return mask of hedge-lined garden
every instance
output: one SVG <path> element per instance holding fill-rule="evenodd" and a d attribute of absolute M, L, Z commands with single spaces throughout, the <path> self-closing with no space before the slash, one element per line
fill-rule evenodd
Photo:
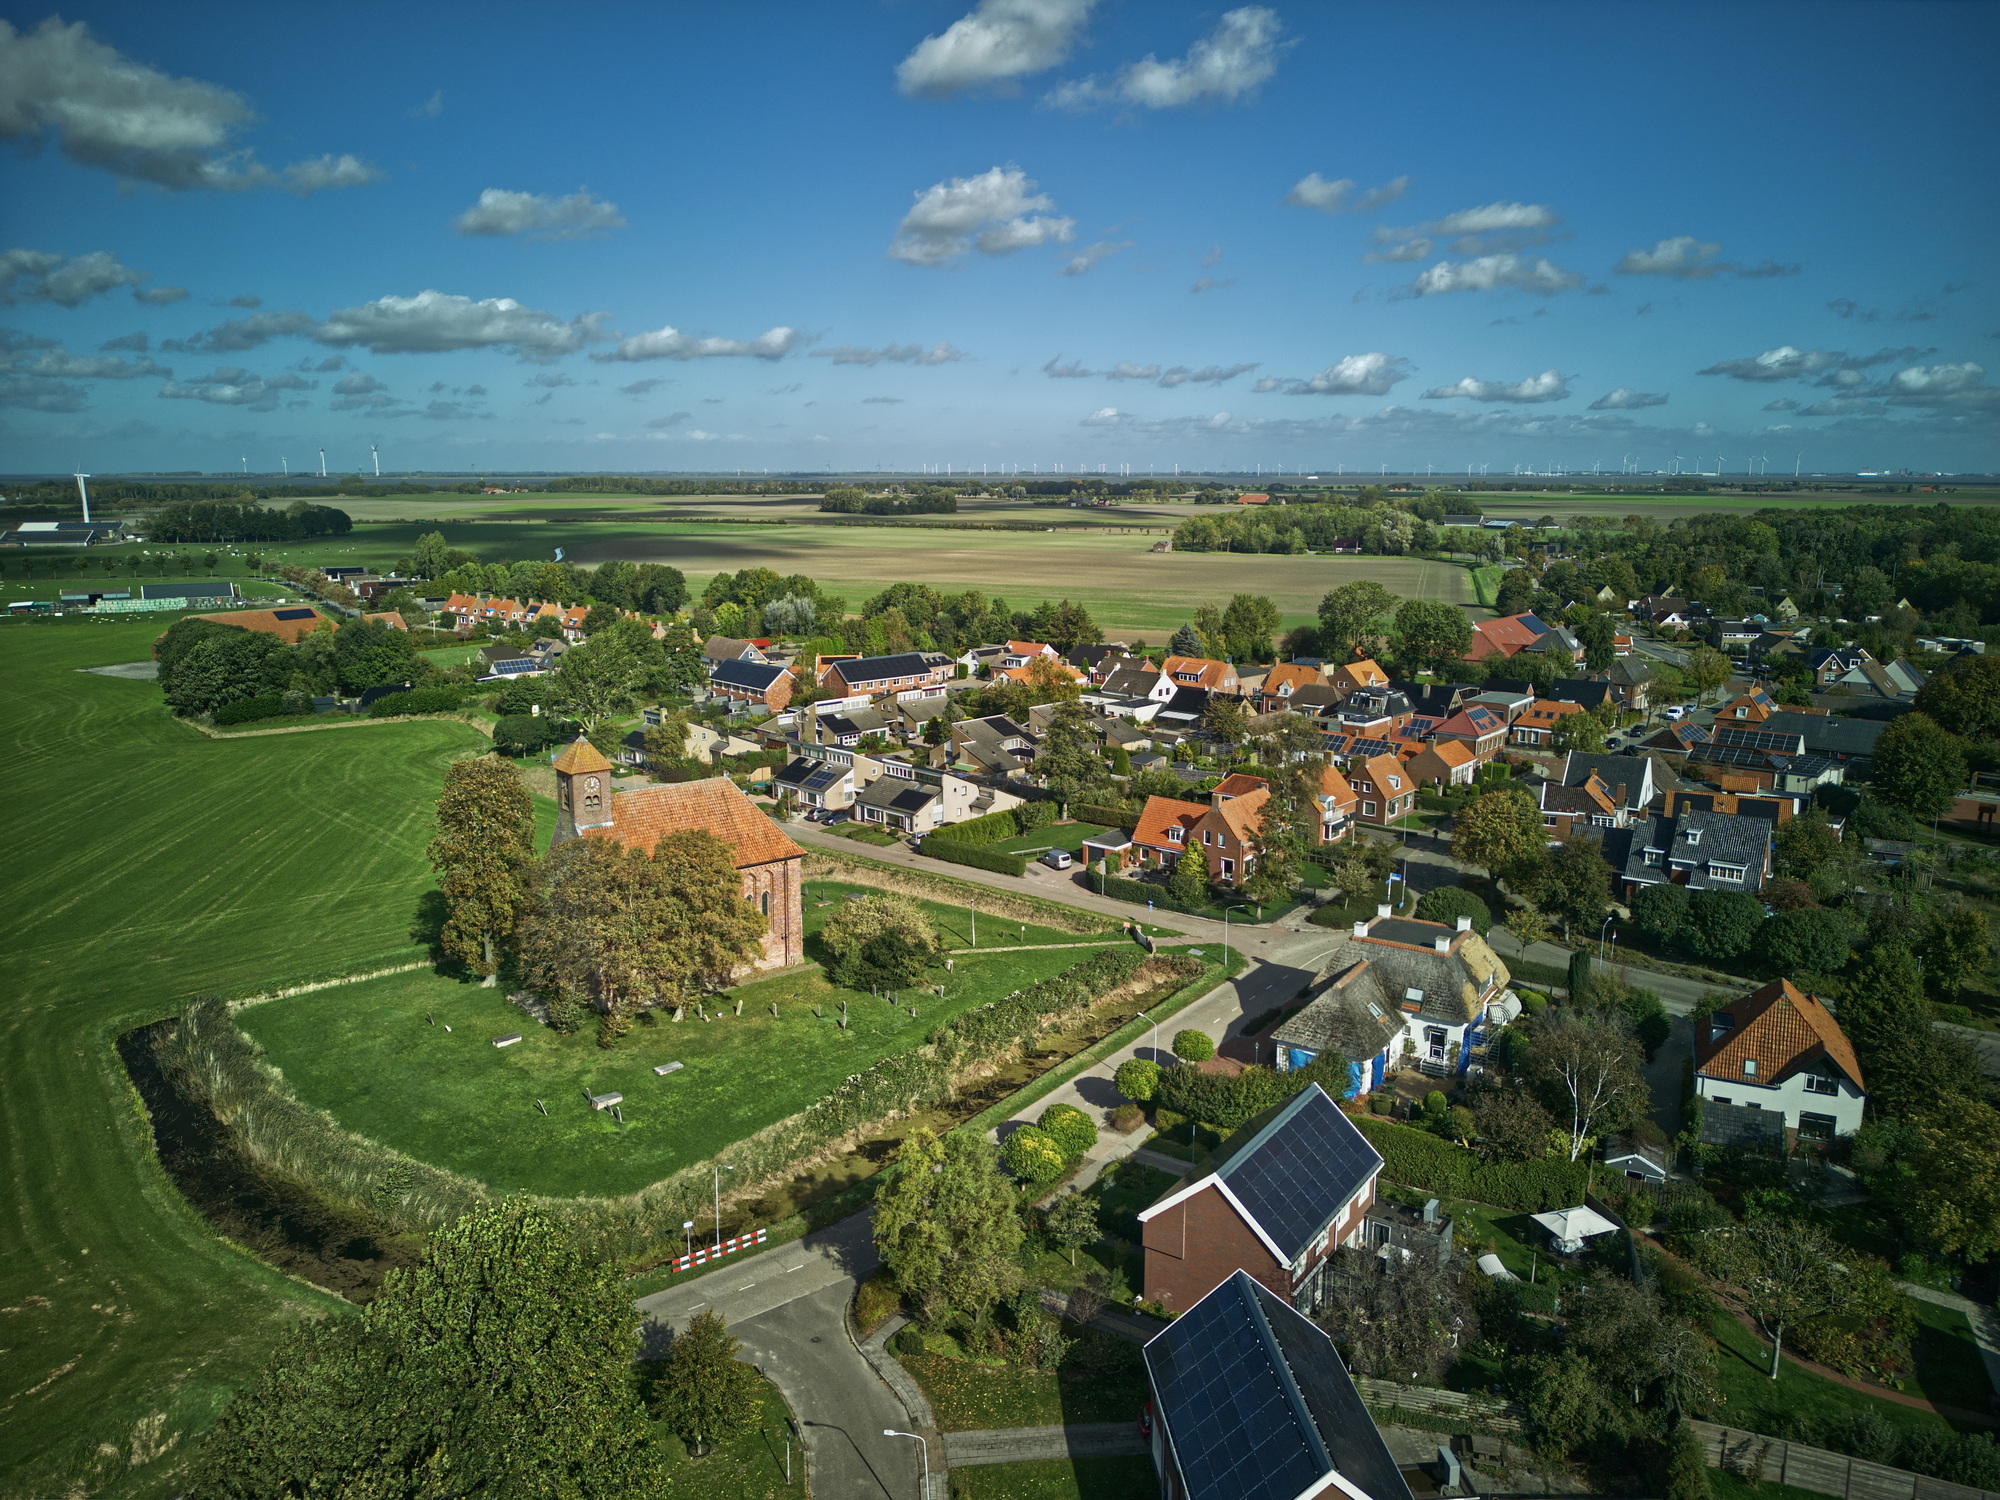
<path fill-rule="evenodd" d="M 925 838 L 921 852 L 930 857 L 969 867 L 982 869 L 1015 877 L 1024 875 L 1027 864 L 1026 856 L 943 838 L 934 833 Z"/>
<path fill-rule="evenodd" d="M 1397 1182 L 1441 1197 L 1462 1198 L 1522 1212 L 1539 1212 L 1583 1203 L 1589 1164 L 1550 1157 L 1528 1162 L 1486 1161 L 1476 1152 L 1425 1131 L 1370 1116 L 1356 1116 L 1354 1121 L 1384 1159 L 1383 1175 Z"/>

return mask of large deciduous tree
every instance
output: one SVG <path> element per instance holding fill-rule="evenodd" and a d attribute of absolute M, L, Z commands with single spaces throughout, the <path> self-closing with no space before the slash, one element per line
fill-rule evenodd
<path fill-rule="evenodd" d="M 1109 786 L 1110 774 L 1095 742 L 1087 713 L 1079 702 L 1062 702 L 1051 715 L 1031 771 L 1064 805 Z"/>
<path fill-rule="evenodd" d="M 535 815 L 532 800 L 512 765 L 491 755 L 458 760 L 449 765 L 436 808 L 435 832 L 426 851 L 446 903 L 446 918 L 439 938 L 446 952 L 482 976 L 487 987 L 494 985 L 503 950 L 512 945 L 526 911 L 534 862 Z"/>
<path fill-rule="evenodd" d="M 1394 618 L 1394 631 L 1400 655 L 1412 668 L 1442 673 L 1462 664 L 1472 643 L 1472 627 L 1464 612 L 1456 606 L 1433 600 L 1409 599 L 1397 608 Z"/>
<path fill-rule="evenodd" d="M 841 984 L 857 988 L 901 988 L 918 982 L 942 954 L 937 932 L 915 901 L 903 896 L 879 895 L 846 902 L 829 918 L 818 936 L 833 964 L 834 977 Z"/>
<path fill-rule="evenodd" d="M 1550 1013 L 1533 1026 L 1528 1053 L 1528 1074 L 1568 1142 L 1568 1160 L 1577 1161 L 1599 1134 L 1626 1128 L 1650 1108 L 1650 1094 L 1640 1073 L 1638 1044 L 1618 1018 L 1566 1010 Z"/>
<path fill-rule="evenodd" d="M 1535 800 L 1518 788 L 1507 787 L 1483 794 L 1455 815 L 1451 848 L 1452 858 L 1484 868 L 1496 879 L 1511 868 L 1538 855 L 1546 846 L 1547 837 Z"/>
<path fill-rule="evenodd" d="M 1908 713 L 1891 722 L 1876 742 L 1870 780 L 1870 793 L 1920 819 L 1933 820 L 1950 808 L 1967 779 L 1965 758 L 1955 738 L 1921 711 Z"/>
<path fill-rule="evenodd" d="M 1916 696 L 1915 707 L 1946 730 L 1969 740 L 1990 740 L 2000 735 L 2000 658 L 1968 653 L 1961 655 L 1928 679 Z"/>
<path fill-rule="evenodd" d="M 1327 1294 L 1318 1319 L 1344 1350 L 1357 1373 L 1403 1382 L 1435 1384 L 1478 1336 L 1477 1297 L 1457 1259 L 1441 1265 L 1433 1255 L 1413 1254 L 1386 1267 L 1373 1251 L 1349 1247 L 1338 1250 L 1327 1265 Z"/>
<path fill-rule="evenodd" d="M 876 1197 L 873 1226 L 876 1247 L 904 1291 L 915 1299 L 926 1321 L 934 1323 L 954 1311 L 978 1322 L 1018 1286 L 1021 1274 L 1018 1253 L 1024 1236 L 1011 1185 L 999 1170 L 993 1145 L 980 1136 L 958 1131 L 941 1140 L 927 1130 L 918 1130 L 905 1140 L 897 1155 L 898 1172 Z"/>
<path fill-rule="evenodd" d="M 193 1492 L 228 1500 L 266 1500 L 273 1496 L 364 1496 L 371 1500 L 430 1500 L 449 1495 L 547 1495 L 572 1500 L 613 1500 L 665 1491 L 664 1460 L 628 1374 L 637 1343 L 632 1306 L 615 1267 L 587 1258 L 559 1225 L 520 1201 L 474 1210 L 434 1233 L 418 1268 L 391 1273 L 380 1296 L 364 1309 L 308 1322 L 281 1342 L 256 1382 L 235 1399 L 204 1446 Z"/>
<path fill-rule="evenodd" d="M 1743 1268 L 1737 1277 L 1746 1307 L 1772 1342 L 1768 1379 L 1778 1379 L 1785 1330 L 1799 1322 L 1835 1314 L 1846 1305 L 1851 1295 L 1850 1276 L 1840 1263 L 1842 1251 L 1816 1225 L 1793 1218 L 1773 1216 L 1753 1220 L 1742 1233 Z"/>
<path fill-rule="evenodd" d="M 757 1414 L 758 1373 L 740 1358 L 741 1342 L 728 1333 L 722 1316 L 711 1309 L 698 1312 L 672 1341 L 648 1393 L 650 1407 L 692 1448 L 699 1452 L 752 1424 Z"/>

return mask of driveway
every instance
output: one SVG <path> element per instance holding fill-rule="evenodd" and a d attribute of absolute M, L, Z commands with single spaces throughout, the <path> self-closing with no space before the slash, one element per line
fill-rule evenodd
<path fill-rule="evenodd" d="M 799 1241 L 720 1267 L 705 1276 L 640 1300 L 637 1305 L 648 1316 L 647 1347 L 654 1350 L 666 1343 L 658 1330 L 682 1328 L 694 1314 L 708 1309 L 721 1313 L 747 1356 L 780 1388 L 801 1424 L 815 1493 L 850 1500 L 919 1500 L 920 1472 L 915 1443 L 882 1435 L 886 1429 L 910 1430 L 910 1414 L 864 1359 L 848 1334 L 844 1312 L 859 1280 L 878 1264 L 871 1240 L 869 1215 L 863 1212 Z"/>

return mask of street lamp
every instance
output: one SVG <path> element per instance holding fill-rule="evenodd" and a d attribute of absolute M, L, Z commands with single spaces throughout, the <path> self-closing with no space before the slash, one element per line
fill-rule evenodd
<path fill-rule="evenodd" d="M 719 1254 L 720 1246 L 719 1176 L 721 1171 L 728 1170 L 733 1171 L 733 1167 L 714 1164 L 715 1218 L 715 1250 Z"/>
<path fill-rule="evenodd" d="M 1226 969 L 1229 956 L 1229 925 L 1230 913 L 1236 909 L 1251 909 L 1252 904 L 1246 902 L 1224 907 L 1225 930 L 1224 953 L 1224 964 Z"/>
<path fill-rule="evenodd" d="M 1615 918 L 1615 914 L 1608 914 L 1600 926 L 1600 960 L 1604 959 L 1606 955 L 1606 931 Z"/>
<path fill-rule="evenodd" d="M 687 1253 L 691 1259 L 692 1253 L 691 1236 L 695 1221 L 688 1219 L 683 1225 L 687 1246 Z"/>
<path fill-rule="evenodd" d="M 927 1440 L 918 1434 L 889 1429 L 883 1429 L 883 1435 L 894 1437 L 907 1437 L 919 1441 L 922 1452 L 922 1488 L 920 1492 L 921 1500 L 929 1500 Z"/>
<path fill-rule="evenodd" d="M 1137 1012 L 1137 1018 L 1146 1019 L 1151 1023 L 1153 1039 L 1153 1060 L 1157 1064 L 1159 1053 L 1157 1029 L 1157 1019 L 1151 1016 L 1147 1011 Z"/>

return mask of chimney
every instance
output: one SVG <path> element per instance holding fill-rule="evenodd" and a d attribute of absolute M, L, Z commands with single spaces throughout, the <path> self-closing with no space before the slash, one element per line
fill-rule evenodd
<path fill-rule="evenodd" d="M 1355 939 L 1362 939 L 1368 937 L 1369 925 L 1366 921 L 1358 921 L 1353 924 L 1351 936 Z"/>
<path fill-rule="evenodd" d="M 1460 933 L 1469 932 L 1472 928 L 1472 919 L 1468 916 L 1461 915 L 1456 920 L 1456 930 Z"/>
<path fill-rule="evenodd" d="M 1439 1221 L 1440 1213 L 1440 1204 L 1438 1199 L 1432 1198 L 1426 1201 L 1422 1211 L 1422 1222 L 1428 1228 L 1434 1228 Z"/>
<path fill-rule="evenodd" d="M 1386 903 L 1377 904 L 1376 911 L 1376 915 L 1377 919 L 1388 919 L 1392 914 L 1392 908 L 1390 904 Z"/>
<path fill-rule="evenodd" d="M 1449 953 L 1451 946 L 1451 938 L 1441 935 L 1434 939 L 1434 950 L 1441 954 Z"/>

